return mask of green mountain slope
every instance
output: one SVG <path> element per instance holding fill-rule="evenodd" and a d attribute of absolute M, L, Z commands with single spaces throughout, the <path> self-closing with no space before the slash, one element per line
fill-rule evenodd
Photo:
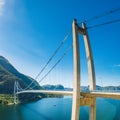
<path fill-rule="evenodd" d="M 7 59 L 2 56 L 0 56 L 0 94 L 11 94 L 13 93 L 14 83 L 16 81 L 18 81 L 21 87 L 24 88 L 28 85 L 33 81 L 35 82 L 31 85 L 33 86 L 36 85 L 38 86 L 33 89 L 41 89 L 41 88 L 37 82 L 33 79 L 30 77 L 23 74 L 19 72 L 11 65 Z"/>

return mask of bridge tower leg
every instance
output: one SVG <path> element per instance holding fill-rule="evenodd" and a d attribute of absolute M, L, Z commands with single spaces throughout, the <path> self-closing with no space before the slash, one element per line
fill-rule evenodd
<path fill-rule="evenodd" d="M 80 77 L 80 59 L 79 44 L 78 35 L 79 33 L 83 35 L 84 41 L 86 52 L 87 61 L 88 67 L 88 77 L 90 84 L 90 91 L 95 90 L 96 88 L 95 74 L 94 67 L 94 63 L 93 61 L 91 48 L 89 39 L 87 29 L 85 23 L 82 23 L 82 28 L 81 28 L 77 25 L 77 21 L 75 20 L 74 20 L 72 25 L 73 37 L 73 50 L 74 66 L 74 78 L 73 85 L 74 83 L 73 88 L 73 96 L 72 111 L 72 115 L 71 120 L 79 120 L 79 111 L 80 111 L 79 109 L 81 105 L 87 105 L 88 101 L 91 101 L 89 105 L 90 106 L 89 119 L 92 120 L 96 120 L 96 99 L 95 97 L 89 98 L 85 99 L 87 98 L 80 98 L 80 80 L 81 82 Z"/>
<path fill-rule="evenodd" d="M 17 97 L 16 92 L 18 92 L 18 83 L 19 82 L 15 81 L 14 86 L 14 104 L 18 103 L 17 102 Z"/>
<path fill-rule="evenodd" d="M 79 45 L 78 36 L 78 32 L 77 28 L 78 29 L 76 25 L 76 20 L 74 20 L 72 25 L 73 35 L 73 53 L 74 57 L 73 55 L 74 61 L 74 79 L 73 83 L 74 81 L 73 85 L 74 83 L 73 88 L 73 96 L 72 111 L 72 115 L 71 119 L 72 118 L 71 120 L 79 120 L 79 115 L 80 101 L 80 60 Z"/>
<path fill-rule="evenodd" d="M 16 82 L 15 80 L 14 87 L 14 104 L 16 104 Z"/>
<path fill-rule="evenodd" d="M 90 84 L 90 91 L 95 90 L 96 90 L 96 82 L 95 77 L 94 64 L 92 54 L 91 46 L 90 45 L 90 41 L 88 35 L 87 29 L 85 23 L 82 23 L 82 28 L 85 30 L 85 34 L 83 34 L 85 47 L 86 51 L 86 55 L 88 67 L 88 77 Z M 89 115 L 90 120 L 96 120 L 96 99 L 97 98 L 93 97 L 93 105 L 90 106 L 90 114 L 89 112 L 90 117 Z"/>

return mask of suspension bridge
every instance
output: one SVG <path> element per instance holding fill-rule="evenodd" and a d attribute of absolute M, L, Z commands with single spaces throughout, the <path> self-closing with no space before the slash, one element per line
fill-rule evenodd
<path fill-rule="evenodd" d="M 94 64 L 90 42 L 87 29 L 90 28 L 99 26 L 107 24 L 110 24 L 115 22 L 119 22 L 120 20 L 116 20 L 111 22 L 109 22 L 102 24 L 90 27 L 87 28 L 85 23 L 86 21 L 82 23 L 82 27 L 80 27 L 76 20 L 73 20 L 72 26 L 73 42 L 73 58 L 74 62 L 73 64 L 74 68 L 73 73 L 74 73 L 73 86 L 73 90 L 71 91 L 65 91 L 41 90 L 37 90 L 29 89 L 33 82 L 24 89 L 21 88 L 18 82 L 15 82 L 14 89 L 14 103 L 16 103 L 17 95 L 25 93 L 42 93 L 47 94 L 64 95 L 68 95 L 72 96 L 72 111 L 71 120 L 79 120 L 80 105 L 81 106 L 88 106 L 90 107 L 89 112 L 89 119 L 92 120 L 96 120 L 96 99 L 97 97 L 106 98 L 120 99 L 120 92 L 118 91 L 102 91 L 96 90 L 96 82 L 95 75 Z M 80 68 L 80 56 L 79 41 L 78 36 L 79 34 L 83 36 L 84 40 L 85 50 L 86 50 L 86 54 L 88 69 L 89 88 L 89 91 L 81 91 L 81 87 Z M 44 70 L 51 61 L 61 47 L 64 43 L 68 37 L 70 33 L 69 32 L 62 42 L 58 47 L 52 56 L 40 72 L 36 77 L 36 80 L 38 77 Z M 67 49 L 63 55 L 48 72 L 42 79 L 39 80 L 42 81 L 55 67 L 63 58 L 67 53 L 71 47 Z M 117 9 L 115 10 L 102 15 L 100 15 L 100 17 L 104 17 L 105 15 L 110 14 L 119 10 L 120 10 L 120 9 Z M 88 19 L 88 21 L 99 18 L 99 16 L 98 16 L 91 19 Z M 34 85 L 33 87 L 30 88 L 34 88 Z"/>

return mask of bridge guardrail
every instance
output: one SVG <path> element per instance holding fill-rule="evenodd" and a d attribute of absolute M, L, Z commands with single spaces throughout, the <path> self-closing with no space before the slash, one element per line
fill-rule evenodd
<path fill-rule="evenodd" d="M 120 90 L 82 90 L 79 92 L 84 92 L 88 93 L 93 92 L 103 92 L 116 93 L 120 93 Z"/>
<path fill-rule="evenodd" d="M 105 92 L 116 93 L 120 93 L 120 90 L 93 90 L 89 92 Z"/>

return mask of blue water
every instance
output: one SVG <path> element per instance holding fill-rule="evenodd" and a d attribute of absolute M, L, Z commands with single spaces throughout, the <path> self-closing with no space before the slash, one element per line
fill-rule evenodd
<path fill-rule="evenodd" d="M 71 113 L 72 99 L 70 98 L 44 98 L 46 99 L 39 100 L 39 101 L 27 104 L 23 104 L 14 106 L 15 105 L 10 106 L 6 106 L 2 105 L 0 107 L 0 120 L 71 120 Z M 120 120 L 120 102 L 119 100 L 105 99 L 98 98 L 97 101 L 97 120 Z M 88 120 L 89 118 L 89 107 L 81 107 L 80 110 L 80 120 Z"/>

